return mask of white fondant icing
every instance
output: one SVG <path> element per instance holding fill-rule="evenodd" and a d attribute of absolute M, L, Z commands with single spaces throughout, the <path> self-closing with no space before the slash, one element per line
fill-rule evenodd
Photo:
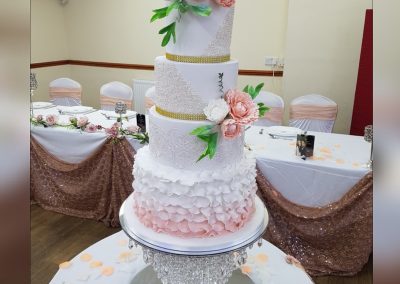
<path fill-rule="evenodd" d="M 198 171 L 218 169 L 227 165 L 235 165 L 242 159 L 244 148 L 244 135 L 238 137 L 232 140 L 224 139 L 220 133 L 216 154 L 212 160 L 207 157 L 200 161 L 196 162 L 198 158 L 205 149 L 205 143 L 195 136 L 189 134 L 191 131 L 200 126 L 213 124 L 208 121 L 190 121 L 171 119 L 163 116 L 157 113 L 154 106 L 149 112 L 149 122 L 150 120 L 149 131 L 150 141 L 149 145 L 153 158 L 162 164 L 180 169 L 186 169 Z"/>
<path fill-rule="evenodd" d="M 232 29 L 234 14 L 234 7 L 226 8 L 216 4 L 214 0 L 205 0 L 201 2 L 195 1 L 188 1 L 195 5 L 203 4 L 211 6 L 213 10 L 210 16 L 206 17 L 195 15 L 189 12 L 180 17 L 177 11 L 175 9 L 166 19 L 166 24 L 169 24 L 177 20 L 176 31 L 176 44 L 171 40 L 166 47 L 166 51 L 171 54 L 187 56 L 222 56 L 230 54 L 230 49 Z M 166 4 L 170 4 L 169 0 Z"/>
<path fill-rule="evenodd" d="M 238 61 L 230 61 L 225 63 L 209 64 L 205 64 L 183 63 L 171 61 L 165 58 L 165 56 L 158 56 L 155 61 L 156 92 L 153 100 L 156 105 L 165 110 L 176 113 L 197 114 L 202 114 L 204 108 L 208 105 L 209 101 L 220 98 L 228 90 L 236 88 L 238 72 Z M 219 73 L 224 73 L 223 78 L 223 93 L 221 93 L 219 85 Z"/>

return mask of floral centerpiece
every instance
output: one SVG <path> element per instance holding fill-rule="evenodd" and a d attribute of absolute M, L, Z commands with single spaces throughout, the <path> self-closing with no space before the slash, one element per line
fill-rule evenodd
<path fill-rule="evenodd" d="M 262 103 L 256 104 L 253 100 L 257 97 L 264 85 L 263 82 L 255 87 L 250 86 L 246 86 L 243 91 L 235 90 L 229 90 L 223 98 L 215 100 L 209 102 L 208 106 L 204 109 L 204 113 L 208 120 L 216 124 L 213 124 L 199 127 L 193 130 L 190 134 L 196 136 L 207 144 L 205 149 L 198 159 L 197 162 L 208 156 L 211 160 L 214 157 L 216 152 L 219 133 L 222 135 L 223 139 L 234 139 L 243 134 L 245 126 L 249 125 L 258 120 L 259 117 L 263 117 L 269 109 Z"/>
<path fill-rule="evenodd" d="M 30 118 L 31 123 L 36 126 L 51 127 L 61 127 L 71 129 L 75 129 L 79 130 L 83 132 L 91 133 L 95 133 L 100 131 L 104 131 L 108 136 L 112 138 L 114 142 L 118 142 L 118 138 L 119 139 L 125 136 L 131 137 L 135 139 L 140 141 L 140 144 L 149 144 L 149 137 L 147 132 L 143 133 L 139 127 L 135 125 L 131 125 L 126 127 L 127 128 L 122 128 L 122 123 L 118 122 L 114 123 L 110 128 L 106 128 L 100 125 L 92 124 L 86 116 L 78 117 L 69 117 L 69 123 L 59 123 L 59 119 L 58 115 L 51 114 L 44 117 L 41 114 Z"/>
<path fill-rule="evenodd" d="M 212 9 L 210 6 L 200 3 L 205 1 L 203 0 L 194 0 L 191 2 L 197 2 L 200 4 L 196 5 L 191 4 L 186 0 L 170 0 L 171 4 L 163 8 L 153 10 L 153 15 L 150 21 L 153 22 L 167 17 L 172 11 L 177 10 L 178 12 L 178 16 L 175 21 L 174 21 L 159 31 L 160 35 L 164 34 L 164 36 L 161 45 L 164 47 L 169 43 L 172 37 L 174 43 L 176 43 L 176 26 L 185 13 L 191 12 L 196 15 L 203 17 L 208 17 L 212 13 Z M 231 7 L 235 4 L 235 0 L 212 0 L 222 6 L 227 8 Z"/>

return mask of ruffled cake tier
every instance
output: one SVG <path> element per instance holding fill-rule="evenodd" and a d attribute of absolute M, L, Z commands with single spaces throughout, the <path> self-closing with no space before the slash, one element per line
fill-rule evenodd
<path fill-rule="evenodd" d="M 243 156 L 239 163 L 228 165 L 217 170 L 207 171 L 196 171 L 182 170 L 157 163 L 153 158 L 147 146 L 137 152 L 133 173 L 135 178 L 133 185 L 134 191 L 134 211 L 144 225 L 151 228 L 157 232 L 170 234 L 182 237 L 211 237 L 225 234 L 239 230 L 251 216 L 254 210 L 254 200 L 257 187 L 255 180 L 256 173 L 255 166 L 255 159 Z"/>

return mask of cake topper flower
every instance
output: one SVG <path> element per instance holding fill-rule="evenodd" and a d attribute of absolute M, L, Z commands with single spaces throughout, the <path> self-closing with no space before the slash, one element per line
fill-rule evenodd
<path fill-rule="evenodd" d="M 214 0 L 216 3 L 224 7 L 229 8 L 235 5 L 235 0 Z"/>
<path fill-rule="evenodd" d="M 228 90 L 223 99 L 219 99 L 210 101 L 207 107 L 204 108 L 204 113 L 208 120 L 215 123 L 199 127 L 193 130 L 190 134 L 196 136 L 207 144 L 206 148 L 197 160 L 197 162 L 208 156 L 211 160 L 216 153 L 219 132 L 221 133 L 223 138 L 229 140 L 235 139 L 242 134 L 245 126 L 257 121 L 259 117 L 263 117 L 269 108 L 262 103 L 256 104 L 253 100 L 257 97 L 264 85 L 263 82 L 255 87 L 250 86 L 246 86 L 243 91 L 235 90 Z"/>

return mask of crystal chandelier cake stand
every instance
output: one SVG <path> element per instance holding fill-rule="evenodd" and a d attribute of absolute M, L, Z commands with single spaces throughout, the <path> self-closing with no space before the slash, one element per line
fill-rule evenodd
<path fill-rule="evenodd" d="M 138 245 L 142 248 L 144 262 L 151 265 L 159 278 L 163 284 L 223 284 L 227 283 L 233 272 L 246 262 L 247 258 L 247 249 L 252 247 L 256 242 L 260 247 L 262 244 L 262 236 L 266 230 L 268 222 L 268 214 L 264 204 L 257 196 L 255 201 L 256 209 L 251 219 L 237 232 L 223 236 L 208 238 L 181 238 L 155 232 L 151 229 L 144 226 L 137 218 L 133 210 L 133 195 L 131 195 L 123 204 L 120 210 L 120 220 L 122 228 L 129 238 L 129 244 L 130 248 Z"/>

